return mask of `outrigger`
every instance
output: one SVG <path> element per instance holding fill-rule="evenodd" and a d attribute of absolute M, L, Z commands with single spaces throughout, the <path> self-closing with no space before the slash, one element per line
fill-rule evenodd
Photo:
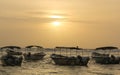
<path fill-rule="evenodd" d="M 66 65 L 71 66 L 69 65 L 76 66 L 87 66 L 88 63 L 90 59 L 89 57 L 85 57 L 78 55 L 77 56 L 77 51 L 80 50 L 81 50 L 81 48 L 75 47 L 57 47 L 54 49 L 55 53 L 54 53 L 50 56 L 52 60 L 53 60 L 56 65 Z M 71 51 L 72 50 L 76 50 L 76 56 L 72 56 Z M 65 49 L 66 51 L 66 55 L 61 55 L 62 51 L 62 49 Z M 60 54 L 55 54 L 57 49 L 60 49 Z M 70 56 L 67 56 L 67 51 L 70 50 Z M 64 51 L 64 53 L 65 53 L 65 52 Z"/>

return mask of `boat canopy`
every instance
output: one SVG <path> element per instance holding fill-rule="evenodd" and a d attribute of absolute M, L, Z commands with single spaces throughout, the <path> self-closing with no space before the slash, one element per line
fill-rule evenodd
<path fill-rule="evenodd" d="M 17 46 L 3 46 L 5 47 L 1 47 L 1 49 L 21 49 L 21 47 Z"/>
<path fill-rule="evenodd" d="M 95 49 L 97 50 L 107 50 L 118 49 L 118 47 L 108 46 L 104 47 L 99 47 Z"/>
<path fill-rule="evenodd" d="M 74 47 L 56 47 L 54 48 L 61 49 L 71 49 L 82 50 L 82 48 Z"/>
<path fill-rule="evenodd" d="M 24 47 L 27 48 L 34 48 L 32 47 L 40 48 L 44 48 L 42 46 L 32 45 Z"/>

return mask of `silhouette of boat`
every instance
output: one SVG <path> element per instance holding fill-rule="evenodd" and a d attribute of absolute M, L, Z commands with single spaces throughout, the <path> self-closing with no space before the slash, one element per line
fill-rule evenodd
<path fill-rule="evenodd" d="M 5 55 L 1 57 L 1 61 L 3 66 L 21 66 L 23 59 L 23 57 L 22 56 L 18 57 L 13 55 Z"/>
<path fill-rule="evenodd" d="M 14 51 L 22 48 L 18 46 L 4 46 L 6 47 L 2 47 L 1 50 L 4 50 L 8 53 L 6 54 L 15 55 L 22 55 L 22 52 L 18 51 Z"/>
<path fill-rule="evenodd" d="M 24 57 L 26 61 L 34 61 L 43 59 L 46 54 L 43 52 L 31 54 L 30 51 L 27 55 L 25 52 Z"/>
<path fill-rule="evenodd" d="M 120 62 L 120 58 L 118 57 L 116 57 L 113 55 L 110 56 L 109 54 L 102 54 L 95 52 L 92 53 L 92 58 L 94 59 L 96 63 L 101 64 L 119 64 Z"/>
<path fill-rule="evenodd" d="M 92 52 L 92 58 L 103 57 L 109 57 L 109 54 L 103 54 L 95 52 Z"/>
<path fill-rule="evenodd" d="M 40 60 L 44 58 L 44 56 L 45 56 L 47 55 L 43 52 L 39 52 L 35 53 L 27 52 L 29 53 L 25 53 L 23 54 L 26 61 L 33 61 Z M 31 48 L 35 47 L 39 49 L 43 49 L 43 47 L 34 45 L 30 45 L 32 46 L 27 46 L 26 49 L 33 49 Z"/>
<path fill-rule="evenodd" d="M 1 49 L 21 49 L 21 47 L 17 46 L 3 46 L 5 47 L 1 47 Z"/>
<path fill-rule="evenodd" d="M 66 56 L 59 54 L 53 54 L 50 56 L 52 60 L 53 60 L 56 65 L 66 65 L 71 66 L 69 65 L 76 66 L 87 66 L 88 63 L 90 59 L 88 58 L 90 57 L 83 57 L 79 55 L 77 56 Z M 80 50 L 80 48 L 76 47 L 55 47 L 61 49 L 67 49 L 65 50 L 69 49 L 72 50 L 70 49 Z"/>
<path fill-rule="evenodd" d="M 95 49 L 97 50 L 109 50 L 118 49 L 118 47 L 108 46 L 104 47 L 99 47 Z"/>
<path fill-rule="evenodd" d="M 16 51 L 12 50 L 7 50 L 6 52 L 11 55 L 22 55 L 24 53 Z"/>
<path fill-rule="evenodd" d="M 2 65 L 5 66 L 21 66 L 23 59 L 22 52 L 17 52 L 13 50 L 16 49 L 22 49 L 20 47 L 16 46 L 4 46 L 6 47 L 2 47 L 1 49 L 5 49 L 7 54 L 3 55 L 2 54 L 1 61 Z"/>

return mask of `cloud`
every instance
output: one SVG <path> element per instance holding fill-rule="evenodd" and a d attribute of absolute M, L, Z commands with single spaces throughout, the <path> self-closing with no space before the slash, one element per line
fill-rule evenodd
<path fill-rule="evenodd" d="M 80 18 L 75 19 L 77 18 L 74 18 L 74 14 L 72 15 L 71 15 L 64 13 L 56 12 L 52 12 L 48 10 L 49 11 L 35 11 L 31 10 L 33 11 L 23 11 L 23 14 L 25 15 L 19 14 L 16 16 L 17 15 L 7 16 L 0 16 L 0 22 L 5 23 L 7 23 L 12 24 L 10 23 L 15 24 L 13 23 L 17 24 L 15 23 L 19 24 L 18 23 L 22 24 L 23 23 L 28 23 L 26 24 L 30 23 L 28 24 L 33 23 L 40 23 L 38 24 L 45 23 L 49 23 L 55 21 L 67 22 L 78 23 L 94 24 L 99 24 L 103 23 L 99 21 L 98 22 L 96 21 L 82 20 L 78 19 Z M 51 16 L 54 15 L 63 16 L 63 18 L 53 18 L 49 17 Z"/>
<path fill-rule="evenodd" d="M 0 22 L 3 23 L 3 22 L 6 23 L 10 23 L 8 24 L 13 23 L 26 23 L 24 22 L 28 23 L 32 23 L 30 22 L 35 23 L 48 23 L 53 21 L 57 21 L 55 20 L 59 21 L 63 21 L 67 18 L 56 18 L 58 19 L 54 18 L 50 18 L 50 15 L 57 15 L 62 16 L 66 16 L 66 14 L 58 13 L 52 13 L 45 11 L 24 11 L 24 13 L 23 11 L 24 15 L 18 15 L 20 14 L 16 15 L 14 15 L 10 16 L 12 15 L 6 16 L 0 16 Z"/>
<path fill-rule="evenodd" d="M 65 18 L 61 19 L 57 19 L 44 17 L 32 17 L 28 16 L 30 17 L 0 17 L 0 22 L 3 23 L 13 24 L 17 24 L 21 23 L 19 24 L 26 23 L 49 23 L 55 21 L 67 22 L 76 23 L 80 23 L 93 24 L 101 24 L 102 22 L 91 21 L 83 20 L 77 20 Z"/>
<path fill-rule="evenodd" d="M 18 23 L 16 24 L 21 23 L 19 24 L 26 23 L 30 23 L 28 24 L 33 23 L 40 23 L 38 24 L 45 23 L 49 23 L 54 21 L 69 22 L 74 23 L 78 23 L 93 24 L 110 24 L 111 22 L 102 21 L 98 21 L 86 20 L 80 20 L 79 18 L 75 18 L 73 17 L 75 16 L 64 13 L 54 13 L 46 11 L 25 11 L 22 13 L 26 14 L 21 16 L 21 15 L 14 16 L 16 15 L 10 16 L 0 16 L 0 23 L 4 23 L 9 24 L 7 23 L 11 24 L 12 22 L 12 24 L 16 23 L 14 24 Z M 51 15 L 57 15 L 65 17 L 63 18 L 57 18 L 59 19 L 54 18 L 50 18 Z"/>
<path fill-rule="evenodd" d="M 28 14 L 33 15 L 54 15 L 65 16 L 69 16 L 69 15 L 64 13 L 58 12 L 53 12 L 41 11 L 31 11 L 27 12 Z"/>
<path fill-rule="evenodd" d="M 65 13 L 51 13 L 46 11 L 30 11 L 30 12 L 27 12 L 29 15 L 34 15 L 34 17 L 32 17 L 32 19 L 37 21 L 37 20 L 40 20 L 39 22 L 51 22 L 51 21 L 54 21 L 57 20 L 57 21 L 62 21 L 62 22 L 73 22 L 74 23 L 100 24 L 101 22 L 96 22 L 96 21 L 79 20 L 80 19 L 68 18 L 71 17 L 73 15 L 65 14 Z M 50 16 L 50 15 L 59 15 L 59 16 L 64 16 L 64 18 L 61 19 L 53 19 L 49 17 L 46 17 L 46 14 L 47 16 L 49 15 Z M 36 20 L 36 19 L 38 19 Z"/>
<path fill-rule="evenodd" d="M 52 22 L 58 20 L 56 21 L 61 21 L 65 19 L 55 19 L 44 17 L 29 17 L 31 16 L 27 17 L 1 17 L 0 15 L 0 24 L 3 23 L 12 24 L 16 23 L 14 24 L 18 23 L 17 24 L 21 23 L 19 24 L 26 23 L 47 23 Z"/>

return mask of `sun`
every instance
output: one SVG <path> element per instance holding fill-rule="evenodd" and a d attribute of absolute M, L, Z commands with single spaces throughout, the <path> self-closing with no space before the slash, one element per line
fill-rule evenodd
<path fill-rule="evenodd" d="M 60 22 L 56 21 L 51 23 L 55 26 L 60 26 L 62 24 Z"/>

